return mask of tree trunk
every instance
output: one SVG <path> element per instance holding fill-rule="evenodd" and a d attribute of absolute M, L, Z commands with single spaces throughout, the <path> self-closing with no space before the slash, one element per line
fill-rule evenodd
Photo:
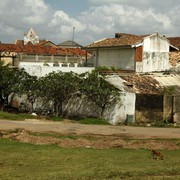
<path fill-rule="evenodd" d="M 102 119 L 105 109 L 105 106 L 102 106 L 101 108 L 100 119 Z"/>

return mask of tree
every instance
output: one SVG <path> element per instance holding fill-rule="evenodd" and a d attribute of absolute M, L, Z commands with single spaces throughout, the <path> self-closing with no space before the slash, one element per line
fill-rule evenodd
<path fill-rule="evenodd" d="M 45 76 L 40 79 L 40 96 L 47 100 L 51 101 L 53 102 L 55 114 L 58 116 L 59 115 L 63 116 L 63 103 L 71 98 L 77 90 L 78 89 L 78 85 L 79 79 L 78 75 L 72 72 L 65 72 L 67 73 L 59 72 L 58 73 L 52 72 Z"/>
<path fill-rule="evenodd" d="M 106 81 L 104 76 L 100 75 L 98 71 L 97 72 L 96 70 L 91 73 L 86 73 L 81 77 L 83 77 L 81 83 L 80 91 L 87 96 L 88 99 L 93 102 L 99 107 L 101 108 L 100 117 L 101 119 L 102 117 L 104 112 L 107 107 L 113 102 L 119 100 L 120 96 L 120 90 L 118 89 L 114 86 Z"/>
<path fill-rule="evenodd" d="M 25 82 L 25 75 L 27 75 L 27 73 L 23 70 L 22 69 L 20 70 L 16 68 L 11 68 L 7 65 L 3 65 L 5 64 L 1 61 L 0 62 L 0 109 L 3 110 L 4 110 L 5 105 L 8 105 L 8 99 L 10 94 L 14 93 L 19 93 L 22 89 L 22 83 L 23 79 Z"/>
<path fill-rule="evenodd" d="M 24 71 L 23 77 L 21 79 L 21 86 L 19 88 L 19 93 L 24 94 L 28 95 L 27 96 L 28 101 L 30 102 L 32 107 L 32 111 L 34 110 L 33 105 L 36 99 L 37 97 L 38 99 L 39 91 L 39 85 L 40 87 L 39 81 L 37 77 L 38 76 L 32 76 L 25 72 Z"/>

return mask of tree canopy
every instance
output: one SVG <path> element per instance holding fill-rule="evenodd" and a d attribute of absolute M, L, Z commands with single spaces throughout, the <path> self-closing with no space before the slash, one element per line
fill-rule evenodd
<path fill-rule="evenodd" d="M 67 72 L 65 73 L 61 72 L 57 72 L 59 73 L 52 72 L 45 76 L 40 79 L 40 96 L 44 98 L 53 102 L 54 108 L 56 115 L 63 115 L 63 109 L 62 107 L 64 102 L 71 98 L 78 88 L 78 82 L 79 80 L 78 75 L 72 72 Z"/>
<path fill-rule="evenodd" d="M 88 73 L 84 74 L 84 78 L 82 78 L 82 81 L 80 89 L 81 92 L 86 95 L 89 100 L 93 102 L 99 107 L 101 108 L 100 117 L 101 119 L 105 110 L 111 103 L 115 101 L 120 100 L 120 90 L 105 80 L 105 77 L 99 74 L 99 72 L 95 70 L 91 73 Z"/>

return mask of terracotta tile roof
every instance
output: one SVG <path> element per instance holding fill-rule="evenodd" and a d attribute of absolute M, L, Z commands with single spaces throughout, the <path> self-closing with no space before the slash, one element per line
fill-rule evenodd
<path fill-rule="evenodd" d="M 180 37 L 168 37 L 168 40 L 171 42 L 169 43 L 176 47 L 180 49 Z"/>
<path fill-rule="evenodd" d="M 178 66 L 176 65 L 180 64 L 180 51 L 173 51 L 175 52 L 170 52 L 169 55 L 170 64 L 173 66 Z"/>
<path fill-rule="evenodd" d="M 178 51 L 173 51 L 169 53 L 169 57 L 170 63 L 172 66 L 176 66 L 180 64 L 180 50 Z M 171 42 L 169 43 L 176 47 L 180 49 L 180 37 L 168 37 L 168 40 Z"/>
<path fill-rule="evenodd" d="M 34 45 L 31 43 L 26 44 L 28 45 L 24 45 L 8 44 L 0 44 L 0 52 L 11 52 L 27 54 L 48 55 L 59 55 L 63 56 L 68 55 L 72 56 L 73 55 L 85 55 L 86 53 L 87 52 L 79 48 L 63 48 L 51 46 Z"/>
<path fill-rule="evenodd" d="M 72 48 L 77 47 L 81 48 L 82 46 L 79 44 L 73 41 L 66 41 L 64 42 L 63 42 L 59 44 L 58 45 L 58 46 L 63 47 L 67 47 Z"/>
<path fill-rule="evenodd" d="M 24 45 L 24 40 L 16 40 L 15 43 L 17 45 Z"/>
<path fill-rule="evenodd" d="M 47 46 L 52 46 L 57 47 L 57 45 L 50 41 L 46 40 L 42 40 L 38 43 L 34 45 L 38 45 Z"/>
<path fill-rule="evenodd" d="M 120 77 L 125 80 L 124 84 L 127 86 L 132 86 L 132 88 L 137 92 L 135 93 L 146 94 L 162 94 L 163 92 L 163 87 L 161 87 L 160 83 L 154 78 L 149 75 L 145 75 L 131 74 L 121 74 Z"/>
<path fill-rule="evenodd" d="M 103 47 L 112 47 L 127 46 L 136 44 L 141 42 L 144 36 L 140 36 L 132 34 L 118 33 L 116 33 L 115 36 L 115 38 L 108 38 L 104 39 L 94 42 L 91 44 L 85 47 L 86 48 Z"/>

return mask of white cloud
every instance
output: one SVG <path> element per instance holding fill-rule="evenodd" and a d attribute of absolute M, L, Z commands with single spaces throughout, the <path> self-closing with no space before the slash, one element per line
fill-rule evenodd
<path fill-rule="evenodd" d="M 97 37 L 101 38 L 109 36 L 113 37 L 115 32 L 133 33 L 142 34 L 153 33 L 154 31 L 158 31 L 161 33 L 163 33 L 169 30 L 172 30 L 171 25 L 172 27 L 172 23 L 171 20 L 168 15 L 159 13 L 157 13 L 152 9 L 138 9 L 134 7 L 121 5 L 119 4 L 108 4 L 110 5 L 105 5 L 91 8 L 87 11 L 83 12 L 80 18 L 81 22 L 87 23 L 88 25 L 87 33 L 93 34 L 94 38 L 98 38 Z"/>
<path fill-rule="evenodd" d="M 155 32 L 153 31 L 158 31 L 163 34 L 168 35 L 179 35 L 180 23 L 179 19 L 180 13 L 180 6 L 178 3 L 180 0 L 159 0 L 138 0 L 134 1 L 130 0 L 89 0 L 94 6 L 89 8 L 83 12 L 82 11 L 78 17 L 73 17 L 61 9 L 56 10 L 42 0 L 1 0 L 0 7 L 0 40 L 13 42 L 16 38 L 23 39 L 23 34 L 32 26 L 41 38 L 45 38 L 56 43 L 71 39 L 72 35 L 73 27 L 75 27 L 75 40 L 79 43 L 85 45 L 99 39 L 106 37 L 113 37 L 115 32 L 119 32 L 139 34 L 147 34 Z"/>

